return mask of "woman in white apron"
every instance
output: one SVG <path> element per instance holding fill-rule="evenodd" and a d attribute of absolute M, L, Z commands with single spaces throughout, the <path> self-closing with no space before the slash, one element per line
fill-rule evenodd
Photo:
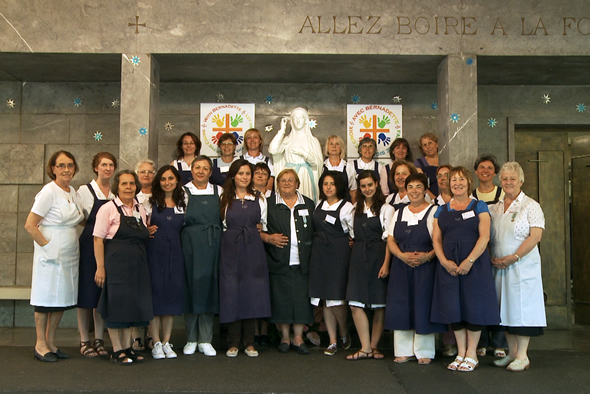
<path fill-rule="evenodd" d="M 524 181 L 524 172 L 517 162 L 506 162 L 500 170 L 501 185 L 505 195 L 496 204 L 490 207 L 493 229 L 491 244 L 492 263 L 494 267 L 496 289 L 500 305 L 501 325 L 506 327 L 506 337 L 509 348 L 509 355 L 493 362 L 497 367 L 506 367 L 511 371 L 522 371 L 529 368 L 530 364 L 527 354 L 530 337 L 542 335 L 546 320 L 541 271 L 541 263 L 538 245 L 542 237 L 545 221 L 540 205 L 522 192 L 521 187 Z"/>
<path fill-rule="evenodd" d="M 34 204 L 24 226 L 34 240 L 34 252 L 30 304 L 35 307 L 35 320 L 37 339 L 33 355 L 41 361 L 51 362 L 70 357 L 58 349 L 54 342 L 56 330 L 65 310 L 74 308 L 77 303 L 78 285 L 79 249 L 76 226 L 84 217 L 74 189 L 70 183 L 78 169 L 74 156 L 66 151 L 58 151 L 51 156 L 45 172 L 52 180 L 36 195 Z"/>

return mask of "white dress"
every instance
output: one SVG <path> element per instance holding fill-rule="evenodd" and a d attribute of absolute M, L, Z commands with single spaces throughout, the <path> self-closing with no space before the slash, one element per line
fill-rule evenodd
<path fill-rule="evenodd" d="M 43 217 L 38 228 L 49 243 L 42 247 L 34 241 L 34 251 L 30 305 L 49 307 L 64 307 L 77 305 L 78 285 L 79 247 L 76 226 L 84 217 L 74 188 L 70 186 L 70 193 L 66 192 L 53 182 L 50 182 L 37 194 L 31 212 Z"/>
<path fill-rule="evenodd" d="M 493 269 L 500 308 L 501 325 L 515 327 L 546 327 L 546 319 L 541 271 L 541 261 L 538 246 L 535 247 L 517 262 L 503 269 Z M 529 236 L 531 227 L 544 228 L 545 224 L 544 216 L 539 204 L 521 192 L 504 214 L 504 198 L 502 197 L 499 202 L 489 207 L 492 221 L 493 230 L 490 244 L 492 257 L 502 257 L 514 254 L 520 246 Z"/>

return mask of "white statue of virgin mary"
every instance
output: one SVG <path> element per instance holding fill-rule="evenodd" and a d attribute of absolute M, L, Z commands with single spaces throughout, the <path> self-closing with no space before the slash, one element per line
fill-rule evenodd
<path fill-rule="evenodd" d="M 309 123 L 309 117 L 308 112 L 305 108 L 299 107 L 292 111 L 289 118 L 282 118 L 281 123 L 281 127 L 269 145 L 269 152 L 273 157 L 273 164 L 276 175 L 286 168 L 292 168 L 297 172 L 300 182 L 299 192 L 317 202 L 319 196 L 318 189 L 318 181 L 322 171 L 323 161 L 323 155 L 320 143 L 317 138 L 312 135 Z M 289 135 L 285 137 L 287 122 L 291 121 L 291 131 Z"/>

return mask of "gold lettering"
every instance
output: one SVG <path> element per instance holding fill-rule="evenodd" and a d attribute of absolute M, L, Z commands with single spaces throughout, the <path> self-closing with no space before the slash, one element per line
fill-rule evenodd
<path fill-rule="evenodd" d="M 414 25 L 414 29 L 418 34 L 423 35 L 427 34 L 428 33 L 430 29 L 430 25 L 429 21 L 426 17 L 422 16 L 419 16 L 415 21 Z M 426 26 L 427 27 L 426 31 L 422 32 L 419 30 L 418 23 L 422 18 L 426 23 L 425 27 Z"/>
<path fill-rule="evenodd" d="M 346 26 L 343 31 L 337 31 L 336 28 L 336 16 L 333 16 L 334 25 L 333 34 L 345 34 L 346 32 Z"/>
<path fill-rule="evenodd" d="M 410 34 L 412 33 L 412 29 L 410 25 L 410 18 L 406 17 L 398 17 L 400 16 L 397 17 L 398 21 L 398 33 L 396 34 Z M 406 27 L 410 30 L 402 33 L 401 30 L 402 27 Z M 402 24 L 402 18 L 406 20 L 406 23 Z"/>
<path fill-rule="evenodd" d="M 502 31 L 502 35 L 508 35 L 503 27 L 503 26 L 499 17 L 498 17 L 495 24 L 492 32 L 491 35 L 495 35 L 495 30 L 497 29 L 501 29 Z"/>
<path fill-rule="evenodd" d="M 363 30 L 363 28 L 361 28 L 361 30 L 356 32 L 352 32 L 352 26 L 354 26 L 356 28 L 358 28 L 357 23 L 359 22 L 356 22 L 352 23 L 352 18 L 357 18 L 361 20 L 362 22 L 362 17 L 360 16 L 348 16 L 349 21 L 349 25 L 348 34 L 362 34 Z"/>
<path fill-rule="evenodd" d="M 369 16 L 368 19 L 369 22 L 372 18 L 377 18 L 377 19 L 369 29 L 366 34 L 380 34 L 382 30 L 382 26 L 377 32 L 370 32 L 380 19 L 380 16 Z"/>
<path fill-rule="evenodd" d="M 580 28 L 580 24 L 584 19 L 589 20 L 590 20 L 590 18 L 586 17 L 584 17 L 580 19 L 577 24 L 577 29 L 580 34 L 585 35 L 590 35 L 590 31 L 586 33 L 583 33 Z"/>
<path fill-rule="evenodd" d="M 306 18 L 304 22 L 302 27 L 299 32 L 300 34 L 302 33 L 304 28 L 311 28 L 311 33 L 316 33 L 313 27 L 313 25 L 311 21 L 309 16 L 306 16 Z M 309 25 L 306 25 L 306 23 L 309 23 Z"/>
<path fill-rule="evenodd" d="M 523 17 L 521 17 L 521 27 L 522 27 L 521 31 L 521 35 L 532 35 L 532 29 L 529 33 L 525 33 L 525 18 Z"/>
<path fill-rule="evenodd" d="M 329 27 L 327 31 L 321 31 L 321 16 L 318 16 L 318 33 L 322 34 L 326 34 L 330 33 L 331 29 Z"/>
<path fill-rule="evenodd" d="M 566 29 L 571 29 L 571 23 L 568 23 L 567 20 L 572 20 L 575 24 L 575 18 L 573 17 L 563 17 L 563 24 L 564 28 L 563 31 L 563 35 L 567 35 Z"/>
<path fill-rule="evenodd" d="M 439 34 L 439 30 L 438 27 L 439 27 L 438 23 L 439 17 L 437 16 L 435 16 L 436 25 L 435 30 L 435 35 L 438 35 Z"/>
<path fill-rule="evenodd" d="M 542 18 L 539 18 L 537 25 L 534 31 L 533 35 L 536 35 L 540 25 L 541 26 L 544 31 L 544 35 L 548 35 L 548 33 L 542 20 Z"/>
<path fill-rule="evenodd" d="M 456 34 L 459 35 L 459 32 L 457 31 L 457 27 L 459 23 L 457 19 L 453 17 L 444 17 L 445 21 L 445 35 L 448 35 L 449 33 L 449 27 L 452 27 Z M 450 22 L 452 20 L 456 23 L 452 24 L 449 24 L 449 20 Z"/>
<path fill-rule="evenodd" d="M 471 29 L 471 21 L 468 23 L 465 21 L 469 19 L 476 23 L 477 21 L 475 17 L 462 17 L 462 34 L 465 35 L 476 35 L 478 30 L 476 27 L 475 30 L 471 32 L 467 32 L 466 29 Z"/>

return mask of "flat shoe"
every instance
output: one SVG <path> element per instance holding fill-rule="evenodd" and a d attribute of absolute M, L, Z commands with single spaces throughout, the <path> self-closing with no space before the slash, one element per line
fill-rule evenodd
<path fill-rule="evenodd" d="M 290 344 L 285 342 L 282 342 L 278 347 L 278 351 L 282 353 L 288 353 L 290 349 Z"/>
<path fill-rule="evenodd" d="M 238 353 L 238 349 L 237 348 L 233 350 L 231 349 L 230 349 L 226 352 L 226 356 L 232 358 L 237 357 Z"/>
<path fill-rule="evenodd" d="M 244 348 L 244 353 L 249 357 L 257 357 L 259 356 L 259 352 L 255 349 L 249 350 L 247 347 L 245 350 Z"/>
<path fill-rule="evenodd" d="M 291 347 L 299 354 L 305 355 L 309 354 L 309 350 L 305 343 L 301 343 L 300 345 L 291 344 Z"/>
<path fill-rule="evenodd" d="M 418 364 L 423 365 L 429 365 L 432 361 L 432 359 L 428 358 L 419 358 L 418 360 Z"/>
<path fill-rule="evenodd" d="M 494 357 L 501 358 L 506 357 L 506 353 L 504 349 L 495 349 L 494 352 Z"/>
<path fill-rule="evenodd" d="M 457 370 L 457 371 L 464 372 L 470 372 L 472 371 L 479 366 L 479 361 L 477 361 L 471 358 L 467 357 L 466 357 Z"/>
<path fill-rule="evenodd" d="M 49 352 L 44 355 L 42 355 L 35 350 L 37 349 L 34 349 L 34 357 L 40 361 L 45 362 L 56 362 L 57 360 L 57 358 L 55 354 L 51 352 Z"/>
<path fill-rule="evenodd" d="M 523 360 L 516 359 L 509 364 L 507 368 L 508 371 L 519 372 L 523 371 L 529 368 L 530 366 L 530 361 L 527 356 L 527 359 Z"/>
<path fill-rule="evenodd" d="M 399 364 L 408 362 L 411 360 L 415 359 L 415 357 L 413 356 L 401 356 L 399 357 L 395 357 L 394 360 L 395 363 L 399 363 Z"/>
<path fill-rule="evenodd" d="M 476 351 L 477 356 L 481 357 L 482 356 L 486 356 L 487 350 L 487 348 L 483 347 L 482 348 L 478 348 Z"/>
<path fill-rule="evenodd" d="M 507 356 L 503 357 L 503 358 L 496 360 L 493 361 L 493 364 L 498 367 L 502 367 L 506 368 L 513 360 L 514 362 L 514 358 Z"/>
<path fill-rule="evenodd" d="M 464 361 L 463 357 L 459 356 L 456 356 L 455 360 L 448 365 L 447 368 L 447 369 L 452 371 L 456 371 L 463 362 Z"/>
<path fill-rule="evenodd" d="M 55 355 L 57 359 L 69 359 L 70 357 L 70 356 L 64 353 L 59 349 L 52 353 Z"/>

